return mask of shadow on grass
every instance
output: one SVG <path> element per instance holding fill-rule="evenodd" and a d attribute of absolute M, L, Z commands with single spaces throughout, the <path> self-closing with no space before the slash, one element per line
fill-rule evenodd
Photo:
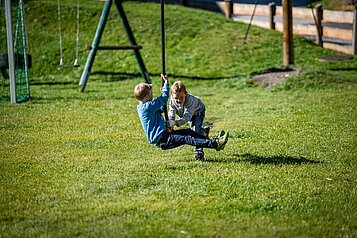
<path fill-rule="evenodd" d="M 335 71 L 357 71 L 357 68 L 333 68 L 330 70 Z"/>
<path fill-rule="evenodd" d="M 108 75 L 113 76 L 107 81 L 121 81 L 134 78 L 140 78 L 142 74 L 138 73 L 134 73 L 116 72 L 112 72 L 96 71 L 91 73 L 91 75 Z M 211 80 L 230 79 L 237 78 L 242 76 L 243 75 L 232 76 L 228 76 L 208 77 L 197 76 L 185 75 L 181 75 L 169 74 L 170 79 L 171 78 L 182 79 L 202 80 Z M 152 78 L 160 78 L 160 74 L 150 74 L 151 79 Z"/>
<path fill-rule="evenodd" d="M 298 157 L 279 155 L 267 156 L 263 156 L 248 154 L 233 154 L 231 158 L 223 159 L 216 159 L 206 161 L 208 162 L 234 162 L 238 163 L 241 162 L 245 162 L 253 164 L 263 164 L 284 165 L 292 165 L 311 164 L 318 164 L 323 162 L 311 160 L 304 157 Z"/>
<path fill-rule="evenodd" d="M 140 78 L 141 76 L 141 74 L 139 73 L 134 73 L 116 72 L 112 72 L 98 71 L 94 71 L 96 72 L 91 72 L 91 75 L 96 76 L 94 75 L 101 76 L 110 76 L 110 78 L 107 78 L 103 81 L 108 81 L 112 82 L 119 81 L 124 81 L 130 79 L 136 78 Z"/>
<path fill-rule="evenodd" d="M 75 82 L 61 81 L 63 82 L 59 81 L 33 81 L 29 83 L 31 84 L 29 85 L 40 85 L 38 86 L 45 85 L 50 85 L 48 86 L 53 85 L 77 85 L 79 84 Z"/>
<path fill-rule="evenodd" d="M 170 75 L 169 73 L 169 77 L 179 79 L 184 79 L 201 80 L 219 80 L 228 79 L 232 79 L 240 77 L 240 75 L 234 76 L 225 76 L 209 77 L 198 76 L 182 75 Z M 157 77 L 160 77 L 160 75 L 157 75 Z"/>

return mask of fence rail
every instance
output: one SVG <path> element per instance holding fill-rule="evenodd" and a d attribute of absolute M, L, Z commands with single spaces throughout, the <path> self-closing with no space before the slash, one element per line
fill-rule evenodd
<path fill-rule="evenodd" d="M 316 43 L 321 46 L 348 54 L 355 55 L 357 54 L 357 26 L 356 22 L 357 16 L 357 5 L 354 11 L 338 11 L 324 10 L 320 5 L 314 8 L 293 7 L 293 34 L 305 36 L 311 39 L 315 39 Z M 272 29 L 282 32 L 283 28 L 282 21 L 282 7 L 272 3 L 268 5 L 258 5 L 233 3 L 228 0 L 221 2 L 217 2 L 218 7 L 225 13 L 226 17 L 230 18 L 235 21 L 246 23 L 250 23 L 257 26 L 265 28 Z"/>

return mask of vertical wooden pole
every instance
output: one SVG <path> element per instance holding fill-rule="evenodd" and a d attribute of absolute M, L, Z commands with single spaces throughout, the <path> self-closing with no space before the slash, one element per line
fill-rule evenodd
<path fill-rule="evenodd" d="M 316 26 L 317 30 L 316 39 L 316 44 L 321 46 L 323 45 L 322 36 L 323 32 L 322 25 L 323 12 L 322 5 L 320 4 L 315 7 L 316 16 Z"/>
<path fill-rule="evenodd" d="M 275 30 L 275 18 L 274 20 L 276 13 L 276 4 L 273 2 L 272 2 L 268 4 L 269 8 L 269 25 L 270 29 Z"/>
<path fill-rule="evenodd" d="M 231 0 L 227 0 L 223 1 L 225 2 L 225 14 L 226 18 L 231 19 L 233 12 L 233 4 Z"/>
<path fill-rule="evenodd" d="M 294 64 L 293 40 L 293 27 L 292 6 L 292 0 L 284 0 L 282 1 L 283 13 L 283 65 L 286 66 L 293 64 Z"/>
<path fill-rule="evenodd" d="M 353 28 L 353 33 L 352 50 L 352 54 L 355 55 L 357 54 L 357 1 L 355 7 L 354 11 L 354 15 Z"/>
<path fill-rule="evenodd" d="M 9 68 L 10 88 L 10 102 L 14 104 L 17 102 L 16 93 L 16 88 L 15 67 L 14 56 L 13 35 L 12 26 L 11 5 L 11 0 L 6 0 L 5 3 L 6 26 L 7 35 L 7 39 L 8 59 Z"/>

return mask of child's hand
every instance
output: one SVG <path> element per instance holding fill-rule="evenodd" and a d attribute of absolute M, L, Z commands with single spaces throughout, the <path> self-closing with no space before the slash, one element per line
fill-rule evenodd
<path fill-rule="evenodd" d="M 173 127 L 175 125 L 175 121 L 173 120 L 169 120 L 168 119 L 167 124 L 169 127 Z"/>
<path fill-rule="evenodd" d="M 171 127 L 166 127 L 166 131 L 170 133 L 172 133 L 173 132 L 173 128 Z"/>
<path fill-rule="evenodd" d="M 167 132 L 172 132 L 173 130 L 174 124 L 175 126 L 175 121 L 173 120 L 170 120 L 166 121 L 166 128 Z"/>
<path fill-rule="evenodd" d="M 164 82 L 164 83 L 168 83 L 168 76 L 163 74 L 161 74 L 161 80 L 165 81 Z"/>

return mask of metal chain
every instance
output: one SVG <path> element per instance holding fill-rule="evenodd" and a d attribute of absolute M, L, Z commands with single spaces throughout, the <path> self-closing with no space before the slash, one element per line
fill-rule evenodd
<path fill-rule="evenodd" d="M 24 65 L 25 75 L 26 89 L 28 96 L 30 95 L 29 78 L 29 65 L 28 58 L 29 52 L 27 35 L 27 31 L 26 24 L 24 6 L 23 8 L 24 3 L 23 0 L 19 0 L 19 5 L 21 14 L 21 18 L 22 36 L 23 49 Z"/>
<path fill-rule="evenodd" d="M 18 6 L 19 2 L 18 2 L 14 4 L 17 4 L 16 13 L 16 18 L 15 33 L 14 48 L 16 52 L 17 46 L 17 41 L 19 33 L 19 23 L 20 19 L 21 15 L 20 17 L 19 4 Z"/>
<path fill-rule="evenodd" d="M 62 39 L 61 22 L 61 13 L 60 4 L 60 0 L 57 1 L 58 5 L 58 26 L 59 32 L 60 48 L 60 66 L 63 66 L 63 56 Z"/>
<path fill-rule="evenodd" d="M 248 26 L 248 27 L 245 34 L 243 41 L 244 44 L 246 44 L 246 41 L 251 27 L 253 19 L 255 15 L 256 8 L 259 3 L 259 0 L 256 0 L 253 10 Z"/>
<path fill-rule="evenodd" d="M 79 32 L 80 28 L 79 30 L 80 20 L 80 13 L 79 15 L 80 11 L 79 0 L 77 0 L 77 23 L 76 40 L 76 58 L 74 64 L 74 66 L 80 66 L 78 65 L 79 51 Z"/>
<path fill-rule="evenodd" d="M 74 67 L 78 67 L 79 66 L 78 62 L 79 54 L 79 41 L 80 19 L 80 7 L 79 0 L 77 0 L 77 17 L 76 36 L 76 57 L 73 65 Z M 57 1 L 58 9 L 58 26 L 59 32 L 60 50 L 60 65 L 61 67 L 64 66 L 63 53 L 63 42 L 62 38 L 61 21 L 61 11 L 60 0 Z"/>

